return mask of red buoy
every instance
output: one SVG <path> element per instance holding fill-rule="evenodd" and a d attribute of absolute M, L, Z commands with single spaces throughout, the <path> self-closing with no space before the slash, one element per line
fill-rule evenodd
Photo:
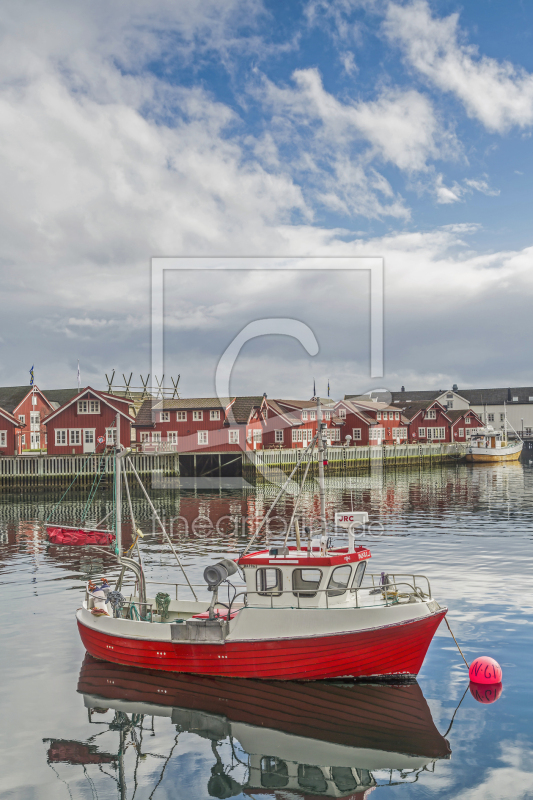
<path fill-rule="evenodd" d="M 487 656 L 476 658 L 472 663 L 469 670 L 469 677 L 472 682 L 478 684 L 497 684 L 502 682 L 502 670 L 499 664 L 493 659 Z"/>
<path fill-rule="evenodd" d="M 470 682 L 470 691 L 475 700 L 483 704 L 490 704 L 498 700 L 502 692 L 502 683 L 494 684 L 490 685 Z"/>

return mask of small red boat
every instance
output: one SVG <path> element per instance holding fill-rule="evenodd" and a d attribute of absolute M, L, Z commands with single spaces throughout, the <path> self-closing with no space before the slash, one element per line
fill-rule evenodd
<path fill-rule="evenodd" d="M 115 541 L 115 535 L 108 531 L 100 530 L 91 530 L 72 527 L 50 527 L 46 528 L 49 541 L 54 544 L 74 546 L 97 545 L 109 545 Z"/>

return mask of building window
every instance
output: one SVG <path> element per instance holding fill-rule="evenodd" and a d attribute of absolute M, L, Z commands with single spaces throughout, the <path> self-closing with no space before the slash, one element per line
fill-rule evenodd
<path fill-rule="evenodd" d="M 370 427 L 369 438 L 372 440 L 381 440 L 385 438 L 385 429 L 381 427 Z"/>
<path fill-rule="evenodd" d="M 7 431 L 3 430 L 5 431 L 0 431 L 0 447 L 7 447 Z"/>
<path fill-rule="evenodd" d="M 81 445 L 81 429 L 69 429 L 69 445 Z"/>
<path fill-rule="evenodd" d="M 210 412 L 210 420 L 213 421 L 220 420 L 220 411 L 218 410 L 213 410 L 211 411 Z"/>
<path fill-rule="evenodd" d="M 329 411 L 325 411 L 324 414 L 324 419 L 326 420 L 330 420 L 331 418 L 331 412 Z"/>
<path fill-rule="evenodd" d="M 167 434 L 167 443 L 177 445 L 178 443 L 178 432 L 174 431 L 169 431 Z"/>
<path fill-rule="evenodd" d="M 435 409 L 431 409 L 427 411 L 425 416 L 426 416 L 427 419 L 436 419 L 436 411 Z"/>
<path fill-rule="evenodd" d="M 260 429 L 254 429 L 253 432 L 253 441 L 256 443 L 261 443 L 262 441 L 262 430 Z"/>
<path fill-rule="evenodd" d="M 400 419 L 400 415 L 399 412 L 395 412 L 395 420 L 399 420 Z"/>
<path fill-rule="evenodd" d="M 203 419 L 203 411 L 193 411 L 193 421 L 202 421 Z"/>
<path fill-rule="evenodd" d="M 187 412 L 185 411 L 177 411 L 177 421 L 186 421 L 187 419 Z"/>
<path fill-rule="evenodd" d="M 22 434 L 21 439 L 21 443 L 22 447 L 25 447 L 26 443 L 26 438 L 25 434 Z"/>
<path fill-rule="evenodd" d="M 382 415 L 380 411 L 379 410 L 376 414 L 376 419 L 380 421 L 381 421 L 382 417 Z"/>
<path fill-rule="evenodd" d="M 512 398 L 512 402 L 518 402 L 518 398 L 517 396 L 513 396 Z"/>
<path fill-rule="evenodd" d="M 294 443 L 298 441 L 298 433 L 299 433 L 298 429 L 294 428 L 292 430 L 292 442 Z"/>
<path fill-rule="evenodd" d="M 78 409 L 78 414 L 84 414 L 88 413 L 88 401 L 86 400 L 80 400 L 77 405 Z"/>
<path fill-rule="evenodd" d="M 275 433 L 275 442 L 278 443 L 283 443 L 284 439 L 284 431 L 282 430 L 276 430 Z"/>
<path fill-rule="evenodd" d="M 505 413 L 500 413 L 500 422 L 504 422 L 505 420 Z"/>
<path fill-rule="evenodd" d="M 419 437 L 421 438 L 425 438 L 426 436 L 426 429 L 423 427 L 419 427 L 418 432 Z"/>
<path fill-rule="evenodd" d="M 361 440 L 362 436 L 361 435 L 361 429 L 359 428 L 357 429 L 352 429 L 353 439 L 354 441 L 358 441 Z"/>
<path fill-rule="evenodd" d="M 198 444 L 201 445 L 207 445 L 208 443 L 208 431 L 198 431 Z M 193 414 L 195 413 L 199 413 L 201 414 L 203 412 L 193 412 Z"/>
<path fill-rule="evenodd" d="M 98 400 L 90 400 L 89 403 L 89 413 L 94 414 L 99 414 L 100 412 L 100 401 Z"/>
<path fill-rule="evenodd" d="M 154 431 L 152 434 L 152 442 L 155 443 L 161 443 L 161 432 L 157 431 Z"/>
<path fill-rule="evenodd" d="M 150 440 L 150 433 L 148 432 L 140 432 L 140 442 L 143 443 L 148 443 Z"/>
<path fill-rule="evenodd" d="M 302 413 L 302 420 L 307 420 L 308 418 L 308 414 L 307 410 L 303 410 Z"/>
<path fill-rule="evenodd" d="M 340 408 L 338 413 L 340 418 L 345 419 L 346 417 L 346 411 L 344 408 Z"/>
<path fill-rule="evenodd" d="M 100 400 L 79 400 L 77 404 L 78 414 L 100 414 Z"/>
<path fill-rule="evenodd" d="M 465 424 L 469 425 L 471 423 L 471 419 L 470 417 L 466 417 L 465 420 Z"/>
<path fill-rule="evenodd" d="M 238 429 L 230 429 L 229 434 L 229 443 L 232 444 L 239 444 L 239 433 L 240 433 Z"/>
<path fill-rule="evenodd" d="M 331 428 L 326 431 L 325 436 L 326 440 L 331 441 L 340 441 L 340 428 Z M 312 436 L 307 440 L 311 441 Z M 309 433 L 313 433 L 310 430 Z"/>
<path fill-rule="evenodd" d="M 170 412 L 166 411 L 162 411 L 164 412 L 160 412 L 160 422 L 170 422 Z"/>
<path fill-rule="evenodd" d="M 114 445 L 117 443 L 116 432 L 116 428 L 114 427 L 112 428 L 106 428 L 106 444 L 109 445 Z"/>
<path fill-rule="evenodd" d="M 316 420 L 316 411 L 310 411 L 309 416 L 309 418 L 311 421 Z"/>
<path fill-rule="evenodd" d="M 445 427 L 436 427 L 434 428 L 427 428 L 427 438 L 433 440 L 445 440 Z"/>
<path fill-rule="evenodd" d="M 403 427 L 399 427 L 401 428 L 393 428 L 392 434 L 394 439 L 402 439 L 407 438 L 407 428 Z"/>
<path fill-rule="evenodd" d="M 55 442 L 56 446 L 67 446 L 67 429 L 55 429 Z"/>
<path fill-rule="evenodd" d="M 458 431 L 458 437 L 460 438 L 464 438 L 464 428 L 459 428 Z"/>
<path fill-rule="evenodd" d="M 448 401 L 447 404 L 447 409 L 449 410 L 453 409 L 453 401 Z"/>
<path fill-rule="evenodd" d="M 24 424 L 25 424 L 25 415 L 18 415 L 19 421 Z"/>
<path fill-rule="evenodd" d="M 526 427 L 525 430 L 525 435 L 527 436 L 531 436 L 532 432 L 532 429 L 530 427 Z"/>
<path fill-rule="evenodd" d="M 37 397 L 34 393 L 32 396 L 32 406 L 38 405 L 37 404 Z"/>
<path fill-rule="evenodd" d="M 488 416 L 488 421 L 490 422 L 494 422 L 494 413 L 489 413 Z"/>

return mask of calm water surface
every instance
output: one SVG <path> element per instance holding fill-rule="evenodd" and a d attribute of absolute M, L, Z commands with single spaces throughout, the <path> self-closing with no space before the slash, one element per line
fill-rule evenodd
<path fill-rule="evenodd" d="M 1 668 L 0 699 L 0 798 L 156 798 L 261 797 L 291 800 L 298 798 L 341 797 L 361 800 L 371 791 L 400 798 L 533 798 L 533 738 L 531 668 L 533 654 L 532 531 L 533 468 L 525 463 L 505 466 L 456 466 L 431 470 L 402 470 L 327 481 L 328 510 L 366 509 L 384 530 L 365 539 L 373 554 L 373 571 L 426 573 L 430 579 L 434 596 L 449 607 L 449 620 L 468 660 L 487 653 L 498 659 L 504 670 L 503 694 L 491 705 L 477 703 L 468 690 L 467 671 L 444 624 L 436 634 L 415 688 L 306 685 L 271 686 L 267 707 L 252 694 L 222 686 L 212 698 L 200 681 L 131 678 L 129 690 L 137 699 L 128 706 L 121 702 L 120 676 L 102 662 L 87 662 L 73 618 L 88 575 L 114 575 L 112 560 L 104 554 L 50 546 L 45 539 L 42 525 L 60 495 L 1 496 L 0 503 Z M 199 582 L 207 561 L 238 553 L 249 537 L 250 519 L 264 513 L 276 491 L 273 487 L 247 490 L 173 491 L 152 493 L 157 507 L 172 523 L 173 537 L 195 582 Z M 135 497 L 135 514 L 146 535 L 141 545 L 150 579 L 182 582 L 169 549 L 153 529 L 148 506 L 141 497 Z M 55 519 L 74 523 L 84 511 L 86 496 L 74 494 L 55 511 Z M 99 688 L 107 686 L 106 705 L 83 698 L 96 674 Z M 281 503 L 271 538 L 291 515 L 293 496 Z M 308 487 L 302 509 L 311 518 L 319 507 L 314 485 Z M 110 509 L 109 495 L 98 495 L 92 521 Z"/>

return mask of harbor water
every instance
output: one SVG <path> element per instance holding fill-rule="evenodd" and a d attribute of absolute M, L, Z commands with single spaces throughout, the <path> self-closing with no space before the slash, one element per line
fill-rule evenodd
<path fill-rule="evenodd" d="M 426 468 L 376 470 L 352 477 L 326 477 L 327 516 L 333 520 L 335 511 L 367 510 L 373 525 L 361 540 L 372 551 L 371 572 L 427 574 L 434 598 L 449 608 L 448 620 L 468 662 L 481 655 L 493 656 L 503 667 L 503 690 L 499 698 L 470 692 L 467 669 L 444 623 L 437 631 L 415 686 L 353 686 L 345 683 L 248 686 L 121 671 L 86 657 L 74 620 L 88 578 L 117 575 L 112 558 L 102 551 L 49 545 L 43 523 L 48 517 L 64 524 L 77 523 L 86 511 L 87 492 L 70 493 L 56 506 L 62 492 L 3 494 L 0 498 L 0 671 L 0 798 L 27 800 L 80 798 L 153 800 L 263 797 L 281 799 L 340 797 L 361 800 L 369 795 L 404 798 L 533 798 L 533 722 L 532 718 L 533 604 L 533 467 L 528 464 L 480 465 L 453 464 Z M 214 480 L 209 487 L 155 489 L 150 494 L 194 583 L 201 584 L 204 567 L 221 557 L 237 557 L 277 492 L 275 485 L 222 487 Z M 149 581 L 186 583 L 141 494 L 133 496 L 134 513 L 144 536 L 140 545 Z M 267 535 L 269 544 L 278 541 L 292 512 L 296 486 L 281 500 Z M 319 513 L 318 487 L 313 479 L 305 488 L 300 515 L 312 521 Z M 99 520 L 111 509 L 112 495 L 99 491 L 88 519 Z M 131 529 L 125 524 L 125 542 L 131 542 Z"/>

